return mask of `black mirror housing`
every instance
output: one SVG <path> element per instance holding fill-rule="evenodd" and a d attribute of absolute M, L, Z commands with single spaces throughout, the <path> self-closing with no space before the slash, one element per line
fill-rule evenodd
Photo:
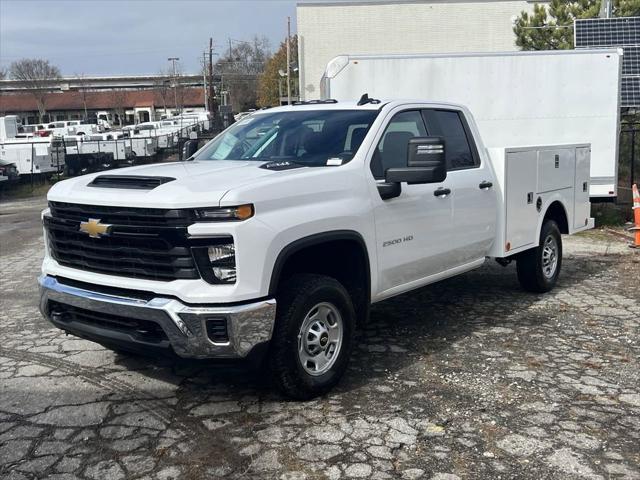
<path fill-rule="evenodd" d="M 196 140 L 188 140 L 184 143 L 182 151 L 182 159 L 185 160 L 191 157 L 198 149 L 198 141 Z"/>
<path fill-rule="evenodd" d="M 380 197 L 384 200 L 394 198 L 400 196 L 401 192 L 401 188 L 400 183 L 390 183 L 386 182 L 384 183 L 378 183 L 377 186 Z"/>
<path fill-rule="evenodd" d="M 445 180 L 447 175 L 445 148 L 445 143 L 443 137 L 415 137 L 410 139 L 408 143 L 407 160 L 407 167 L 399 168 L 390 168 L 385 173 L 385 181 L 391 183 L 398 183 L 405 182 L 409 184 L 439 183 Z"/>

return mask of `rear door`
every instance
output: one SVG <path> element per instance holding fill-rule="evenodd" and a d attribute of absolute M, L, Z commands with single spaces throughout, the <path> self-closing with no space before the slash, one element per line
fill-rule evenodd
<path fill-rule="evenodd" d="M 444 137 L 447 163 L 447 183 L 451 191 L 453 225 L 450 236 L 446 241 L 452 251 L 453 266 L 460 266 L 487 256 L 495 237 L 497 214 L 497 201 L 494 183 L 494 176 L 488 164 L 482 162 L 468 122 L 461 110 L 451 108 L 443 109 L 434 108 L 423 110 L 423 114 L 429 135 Z"/>

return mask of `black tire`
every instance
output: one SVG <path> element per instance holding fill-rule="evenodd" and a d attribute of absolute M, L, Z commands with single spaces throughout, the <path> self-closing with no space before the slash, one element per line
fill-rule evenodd
<path fill-rule="evenodd" d="M 517 273 L 518 279 L 523 289 L 531 292 L 542 293 L 552 290 L 556 284 L 560 273 L 562 261 L 562 241 L 560 231 L 555 221 L 551 220 L 547 220 L 543 223 L 538 247 L 528 250 L 518 255 L 517 262 Z M 556 263 L 554 268 L 549 267 L 548 263 L 545 264 L 545 246 L 548 242 L 555 242 L 556 248 L 555 258 Z"/>
<path fill-rule="evenodd" d="M 277 388 L 287 397 L 298 400 L 308 400 L 327 392 L 336 385 L 346 370 L 352 348 L 356 322 L 354 308 L 349 294 L 339 282 L 330 277 L 312 274 L 300 274 L 294 276 L 280 287 L 277 297 L 277 310 L 275 326 L 269 353 L 269 369 L 272 381 Z M 299 333 L 307 317 L 319 304 L 328 304 L 336 308 L 341 318 L 342 332 L 342 341 L 331 366 L 322 374 L 312 375 L 305 370 L 311 366 L 304 367 L 299 355 Z"/>

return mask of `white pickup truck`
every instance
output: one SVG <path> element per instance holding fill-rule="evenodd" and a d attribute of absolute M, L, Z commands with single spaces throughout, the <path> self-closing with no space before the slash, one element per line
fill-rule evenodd
<path fill-rule="evenodd" d="M 491 256 L 503 264 L 515 260 L 519 281 L 526 290 L 544 293 L 555 286 L 562 264 L 562 234 L 570 234 L 593 227 L 589 214 L 589 144 L 486 149 L 470 111 L 459 105 L 418 101 L 378 101 L 364 97 L 358 102 L 317 101 L 256 112 L 227 129 L 185 161 L 128 168 L 109 174 L 92 174 L 56 183 L 48 194 L 49 208 L 42 212 L 47 246 L 40 279 L 42 314 L 58 328 L 116 349 L 171 352 L 188 358 L 241 358 L 265 354 L 274 383 L 288 396 L 304 400 L 328 391 L 345 371 L 353 345 L 356 326 L 366 324 L 371 304 L 481 266 Z"/>

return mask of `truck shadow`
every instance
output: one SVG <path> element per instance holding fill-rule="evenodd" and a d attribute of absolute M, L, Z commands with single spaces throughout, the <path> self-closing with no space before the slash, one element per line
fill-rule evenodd
<path fill-rule="evenodd" d="M 364 387 L 379 384 L 385 379 L 424 358 L 452 348 L 458 341 L 490 328 L 539 325 L 549 322 L 561 302 L 554 297 L 563 295 L 595 274 L 614 267 L 617 256 L 611 255 L 605 260 L 574 256 L 566 256 L 559 284 L 553 292 L 541 295 L 524 292 L 517 281 L 515 265 L 502 267 L 491 261 L 479 269 L 376 304 L 372 307 L 370 323 L 358 332 L 349 369 L 341 383 L 332 394 L 347 394 Z M 190 402 L 204 400 L 212 394 L 234 400 L 248 396 L 259 401 L 283 400 L 270 389 L 262 364 L 258 365 L 177 359 L 155 359 L 137 356 L 119 355 L 116 362 L 120 365 L 157 380 L 176 384 L 179 396 Z"/>

